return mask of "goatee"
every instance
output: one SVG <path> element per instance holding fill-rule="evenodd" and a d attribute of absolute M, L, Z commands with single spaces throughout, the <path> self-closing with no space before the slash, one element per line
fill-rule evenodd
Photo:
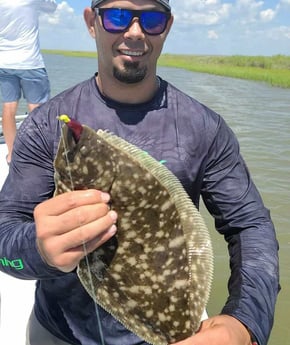
<path fill-rule="evenodd" d="M 147 68 L 145 67 L 139 67 L 139 62 L 125 62 L 123 71 L 114 67 L 113 72 L 115 78 L 120 81 L 124 83 L 131 84 L 137 83 L 141 81 L 145 78 L 147 70 Z"/>

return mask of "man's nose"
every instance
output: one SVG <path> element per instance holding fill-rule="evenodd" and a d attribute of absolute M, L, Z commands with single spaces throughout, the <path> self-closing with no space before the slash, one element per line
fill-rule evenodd
<path fill-rule="evenodd" d="M 144 34 L 145 35 L 142 29 L 138 18 L 133 18 L 133 19 L 130 25 L 125 34 L 128 38 L 135 39 L 140 39 L 144 38 Z"/>

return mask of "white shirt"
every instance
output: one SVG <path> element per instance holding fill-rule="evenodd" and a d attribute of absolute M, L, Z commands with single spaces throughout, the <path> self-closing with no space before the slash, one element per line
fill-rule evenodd
<path fill-rule="evenodd" d="M 21 69 L 29 69 L 44 68 L 44 63 L 43 58 L 40 52 L 39 33 L 39 24 L 38 19 L 41 12 L 50 13 L 54 12 L 57 6 L 55 0 L 0 0 L 0 68 Z"/>

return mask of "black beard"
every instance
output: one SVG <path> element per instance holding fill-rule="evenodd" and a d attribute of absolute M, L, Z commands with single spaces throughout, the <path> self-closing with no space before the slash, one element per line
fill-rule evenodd
<path fill-rule="evenodd" d="M 137 62 L 129 63 L 131 62 L 125 62 L 124 66 L 124 70 L 120 70 L 114 67 L 113 70 L 114 77 L 121 82 L 129 84 L 132 84 L 137 83 L 143 80 L 145 76 L 147 71 L 146 67 L 139 68 L 139 63 Z"/>

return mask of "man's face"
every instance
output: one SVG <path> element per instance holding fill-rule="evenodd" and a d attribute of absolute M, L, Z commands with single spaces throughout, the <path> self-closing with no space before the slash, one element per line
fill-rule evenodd
<path fill-rule="evenodd" d="M 92 36 L 96 39 L 98 54 L 99 73 L 104 77 L 113 78 L 124 83 L 137 83 L 148 77 L 156 74 L 156 70 L 157 60 L 160 54 L 166 37 L 170 29 L 173 20 L 172 16 L 169 20 L 164 32 L 157 35 L 150 35 L 143 31 L 140 25 L 138 18 L 133 17 L 131 24 L 124 32 L 118 33 L 111 33 L 106 31 L 102 24 L 102 20 L 100 15 L 96 15 L 93 20 L 94 24 L 90 26 L 86 18 L 86 21 Z M 134 10 L 140 10 L 165 11 L 164 7 L 153 0 L 121 0 L 117 1 L 109 0 L 101 4 L 100 8 L 118 8 Z"/>

